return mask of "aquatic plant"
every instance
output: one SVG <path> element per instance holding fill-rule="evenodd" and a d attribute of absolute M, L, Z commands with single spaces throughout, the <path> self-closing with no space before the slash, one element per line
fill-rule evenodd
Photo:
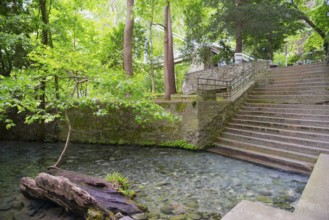
<path fill-rule="evenodd" d="M 106 175 L 105 179 L 110 182 L 117 188 L 120 193 L 128 197 L 133 198 L 136 196 L 136 192 L 132 190 L 129 189 L 129 180 L 121 174 L 117 172 L 113 172 L 113 173 Z"/>

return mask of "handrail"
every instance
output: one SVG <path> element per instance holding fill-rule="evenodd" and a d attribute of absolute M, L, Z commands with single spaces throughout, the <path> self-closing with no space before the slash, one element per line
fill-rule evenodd
<path fill-rule="evenodd" d="M 228 99 L 228 100 L 234 95 L 245 88 L 255 77 L 255 66 L 253 65 L 247 69 L 243 69 L 241 73 L 235 74 L 235 76 L 229 80 L 225 79 L 219 80 L 220 79 L 202 78 L 203 77 L 198 78 L 198 90 L 215 90 L 217 94 L 221 95 L 223 97 Z"/>

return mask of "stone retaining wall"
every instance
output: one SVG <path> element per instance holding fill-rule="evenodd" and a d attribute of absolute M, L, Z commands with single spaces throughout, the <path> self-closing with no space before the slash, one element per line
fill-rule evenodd
<path fill-rule="evenodd" d="M 240 74 L 244 68 L 244 70 L 245 70 L 249 68 L 254 67 L 256 73 L 263 72 L 268 69 L 269 69 L 269 65 L 268 61 L 255 61 L 257 62 L 244 63 L 225 66 L 212 68 L 210 69 L 199 71 L 193 72 L 186 74 L 184 80 L 182 88 L 183 93 L 188 95 L 197 93 L 198 79 L 198 78 L 202 78 L 220 80 L 228 80 L 235 76 L 236 74 Z"/>
<path fill-rule="evenodd" d="M 181 116 L 181 121 L 171 122 L 160 120 L 150 123 L 141 125 L 135 122 L 134 114 L 127 109 L 114 110 L 109 114 L 105 116 L 95 116 L 90 108 L 81 107 L 78 109 L 73 109 L 68 113 L 73 129 L 71 140 L 78 143 L 118 144 L 158 145 L 163 145 L 184 147 L 185 144 L 188 149 L 192 147 L 201 149 L 209 145 L 211 145 L 228 119 L 233 116 L 243 102 L 246 95 L 242 95 L 240 100 L 233 102 L 209 100 L 187 101 L 181 101 L 161 102 L 159 104 L 172 113 Z M 67 133 L 67 125 L 63 122 L 48 124 L 43 131 L 43 126 L 37 123 L 30 125 L 23 124 L 24 117 L 13 113 L 14 120 L 17 126 L 7 131 L 4 125 L 0 126 L 0 140 L 31 141 L 65 141 Z"/>
<path fill-rule="evenodd" d="M 162 145 L 202 149 L 212 144 L 230 118 L 232 118 L 244 102 L 253 85 L 233 101 L 216 101 L 216 94 L 200 94 L 198 100 L 187 100 L 163 102 L 159 104 L 172 113 L 181 116 L 182 120 L 171 123 L 163 120 L 159 120 L 149 124 L 140 125 L 135 122 L 133 113 L 127 109 L 112 110 L 108 116 L 95 116 L 92 110 L 87 108 L 83 107 L 69 111 L 69 115 L 73 129 L 72 138 L 72 142 L 87 143 L 114 144 Z M 37 123 L 30 125 L 24 124 L 24 117 L 13 111 L 10 113 L 17 126 L 7 131 L 4 125 L 0 125 L 0 140 L 31 141 L 63 141 L 66 139 L 67 129 L 65 123 L 52 123 L 45 126 Z M 264 69 L 264 63 L 258 63 L 257 72 Z"/>

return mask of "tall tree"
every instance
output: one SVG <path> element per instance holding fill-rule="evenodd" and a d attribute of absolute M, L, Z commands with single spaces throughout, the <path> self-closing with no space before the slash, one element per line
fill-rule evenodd
<path fill-rule="evenodd" d="M 47 0 L 39 0 L 41 14 L 42 24 L 42 37 L 41 35 L 42 42 L 45 46 L 49 46 L 51 47 L 53 46 L 52 41 L 50 29 L 49 24 L 49 13 L 50 11 L 47 6 Z"/>
<path fill-rule="evenodd" d="M 131 77 L 133 76 L 133 51 L 132 53 L 133 45 L 133 35 L 134 23 L 133 8 L 134 4 L 134 0 L 127 0 L 127 7 L 126 22 L 124 36 L 124 49 L 123 54 L 124 58 L 123 61 L 124 65 L 124 69 L 127 75 Z"/>
<path fill-rule="evenodd" d="M 273 0 L 210 0 L 199 5 L 206 7 L 205 12 L 211 13 L 209 23 L 205 23 L 207 27 L 201 28 L 197 28 L 203 33 L 213 33 L 200 37 L 198 31 L 191 32 L 187 32 L 189 41 L 196 42 L 195 39 L 203 39 L 201 41 L 210 43 L 219 42 L 224 39 L 234 38 L 236 43 L 235 52 L 242 52 L 242 49 L 248 53 L 254 53 L 259 58 L 272 59 L 274 51 L 281 48 L 284 42 L 285 37 L 296 32 L 302 25 L 298 20 L 295 12 L 279 1 Z M 198 27 L 200 23 L 204 22 L 202 17 L 190 12 L 185 14 L 187 16 L 188 25 Z M 192 23 L 197 17 L 199 22 Z M 188 27 L 188 30 L 192 28 Z"/>
<path fill-rule="evenodd" d="M 150 72 L 151 84 L 152 94 L 156 93 L 155 92 L 155 75 L 154 64 L 153 47 L 153 26 L 154 22 L 155 4 L 155 0 L 151 0 L 151 9 L 149 25 L 149 32 L 148 49 L 148 53 L 150 64 Z"/>
<path fill-rule="evenodd" d="M 49 16 L 51 5 L 47 8 L 47 0 L 39 0 L 39 4 L 41 13 L 42 27 L 41 41 L 44 46 L 46 46 L 53 47 L 52 38 L 50 28 L 49 20 Z M 41 80 L 40 84 L 41 96 L 40 95 L 41 104 L 40 102 L 41 109 L 46 109 L 46 80 L 44 76 Z M 58 98 L 58 79 L 56 75 L 55 79 L 56 89 L 56 95 Z"/>
<path fill-rule="evenodd" d="M 170 1 L 166 0 L 165 13 L 165 22 L 164 47 L 164 68 L 165 98 L 166 100 L 170 100 L 171 95 L 176 93 L 175 77 L 174 64 L 173 40 L 172 27 L 171 19 L 170 6 Z"/>
<path fill-rule="evenodd" d="M 242 49 L 243 43 L 242 45 L 243 35 L 243 14 L 240 14 L 240 16 L 237 16 L 236 24 L 235 25 L 236 43 L 236 47 L 235 52 L 238 53 L 242 53 Z M 236 0 L 236 4 L 238 11 L 243 4 L 244 4 L 244 0 Z"/>

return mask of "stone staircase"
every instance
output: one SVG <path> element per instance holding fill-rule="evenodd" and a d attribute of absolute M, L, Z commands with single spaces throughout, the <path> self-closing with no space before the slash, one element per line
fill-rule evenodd
<path fill-rule="evenodd" d="M 227 126 L 225 130 L 218 138 L 213 147 L 207 150 L 212 152 L 272 167 L 294 172 L 305 173 L 310 173 L 320 153 L 329 153 L 329 67 L 324 64 L 308 65 L 274 69 L 265 77 L 257 81 L 257 85 L 248 98 L 244 105 Z"/>

